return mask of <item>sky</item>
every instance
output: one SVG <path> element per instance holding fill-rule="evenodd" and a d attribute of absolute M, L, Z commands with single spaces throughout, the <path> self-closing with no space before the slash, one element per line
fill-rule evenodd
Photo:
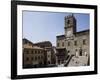
<path fill-rule="evenodd" d="M 64 17 L 72 14 L 70 13 L 50 12 L 44 12 L 28 11 L 23 11 L 23 17 L 22 15 L 23 19 L 23 38 L 25 38 L 33 42 L 34 43 L 45 41 L 50 41 L 54 47 L 55 45 L 56 47 L 56 36 L 61 35 L 65 34 L 64 33 L 64 28 L 65 24 Z M 84 30 L 89 29 L 89 21 L 90 17 L 89 14 L 75 13 L 73 13 L 77 21 L 77 31 L 81 31 Z"/>

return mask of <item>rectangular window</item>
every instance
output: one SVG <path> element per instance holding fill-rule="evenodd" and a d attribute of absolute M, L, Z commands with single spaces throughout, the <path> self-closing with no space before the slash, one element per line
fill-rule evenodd
<path fill-rule="evenodd" d="M 34 60 L 33 56 L 31 59 L 32 60 Z"/>
<path fill-rule="evenodd" d="M 26 50 L 26 53 L 29 54 L 29 52 L 30 51 Z"/>
<path fill-rule="evenodd" d="M 38 51 L 38 55 L 40 52 L 41 51 Z"/>
<path fill-rule="evenodd" d="M 83 45 L 86 45 L 86 39 L 83 40 Z"/>
<path fill-rule="evenodd" d="M 35 62 L 37 60 L 37 56 L 35 56 Z"/>
<path fill-rule="evenodd" d="M 37 51 L 37 55 L 39 53 L 38 49 Z"/>
<path fill-rule="evenodd" d="M 36 49 L 35 51 L 35 55 L 37 53 Z"/>
<path fill-rule="evenodd" d="M 38 61 L 40 58 L 40 56 L 38 56 Z"/>
<path fill-rule="evenodd" d="M 31 49 L 29 49 L 29 55 L 31 53 Z"/>
<path fill-rule="evenodd" d="M 77 41 L 74 41 L 74 45 L 77 46 Z"/>
<path fill-rule="evenodd" d="M 29 59 L 30 58 L 26 57 L 26 61 L 29 61 Z"/>
<path fill-rule="evenodd" d="M 70 42 L 68 42 L 68 46 L 70 46 Z"/>
<path fill-rule="evenodd" d="M 33 50 L 32 49 L 31 54 L 33 54 Z"/>
<path fill-rule="evenodd" d="M 43 59 L 43 56 L 41 54 L 41 59 Z"/>
<path fill-rule="evenodd" d="M 58 48 L 59 47 L 59 43 L 57 43 Z"/>
<path fill-rule="evenodd" d="M 64 42 L 62 42 L 62 46 L 64 47 Z"/>

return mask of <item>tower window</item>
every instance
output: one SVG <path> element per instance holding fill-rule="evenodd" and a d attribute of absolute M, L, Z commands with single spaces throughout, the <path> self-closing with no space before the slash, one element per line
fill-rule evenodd
<path fill-rule="evenodd" d="M 70 20 L 67 20 L 67 24 L 71 23 L 70 22 Z"/>

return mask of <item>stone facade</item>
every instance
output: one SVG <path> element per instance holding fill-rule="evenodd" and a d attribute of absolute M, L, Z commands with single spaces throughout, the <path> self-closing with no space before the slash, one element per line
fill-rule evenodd
<path fill-rule="evenodd" d="M 90 54 L 89 49 L 90 51 L 89 46 L 89 41 L 90 37 L 89 34 L 89 30 L 86 30 L 78 32 L 76 31 L 77 29 L 76 30 L 77 25 L 76 27 L 77 21 L 74 16 L 72 13 L 72 15 L 66 16 L 65 19 L 65 25 L 64 29 L 65 33 L 66 34 L 57 36 L 57 48 L 58 54 L 57 52 L 58 56 L 58 59 L 60 54 L 65 54 L 63 52 L 59 52 L 59 50 L 63 49 L 61 48 L 65 49 L 65 52 L 66 56 L 63 55 L 63 56 L 66 60 L 67 56 L 71 56 L 73 56 L 71 55 L 76 56 L 88 56 L 89 58 L 89 52 Z M 62 62 L 64 63 L 64 59 L 63 61 L 59 61 Z M 61 60 L 60 58 L 59 60 Z"/>
<path fill-rule="evenodd" d="M 44 49 L 37 47 L 33 46 L 35 47 L 26 46 L 25 48 L 25 45 L 23 50 L 24 54 L 24 64 L 27 65 L 29 64 L 30 65 L 43 64 L 44 64 L 44 51 L 45 53 Z"/>
<path fill-rule="evenodd" d="M 54 54 L 53 49 L 51 42 L 47 41 L 45 41 L 37 43 L 33 43 L 30 41 L 26 39 L 23 39 L 23 68 L 27 68 L 30 67 L 28 68 L 37 67 L 45 67 L 45 66 L 49 67 L 49 65 L 57 63 L 55 62 L 56 60 L 53 54 Z"/>
<path fill-rule="evenodd" d="M 53 49 L 52 43 L 49 41 L 42 41 L 44 42 L 39 42 L 34 44 L 46 50 L 47 54 L 46 53 L 47 58 L 46 59 L 46 63 L 47 65 L 51 64 L 55 64 L 56 63 L 55 54 L 53 53 L 55 53 Z"/>
<path fill-rule="evenodd" d="M 37 65 L 45 65 L 46 51 L 47 50 L 43 50 L 45 49 L 39 47 L 35 45 L 31 42 L 25 39 L 23 41 L 23 67 L 30 67 L 34 66 L 35 67 Z"/>

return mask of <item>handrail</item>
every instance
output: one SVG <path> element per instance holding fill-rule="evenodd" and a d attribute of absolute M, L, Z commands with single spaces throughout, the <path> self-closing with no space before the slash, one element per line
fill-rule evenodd
<path fill-rule="evenodd" d="M 67 61 L 64 66 L 68 66 L 69 63 L 73 56 L 74 55 L 70 55 Z"/>

